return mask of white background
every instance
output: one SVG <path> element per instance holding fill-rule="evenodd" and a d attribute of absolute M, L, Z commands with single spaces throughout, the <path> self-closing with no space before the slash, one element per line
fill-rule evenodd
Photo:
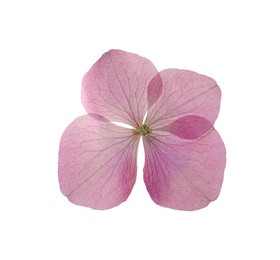
<path fill-rule="evenodd" d="M 279 149 L 280 145 L 279 103 L 280 72 L 279 29 L 280 19 L 278 1 L 163 1 L 57 1 L 11 1 L 0 1 L 0 111 L 1 115 L 0 140 L 0 259 L 173 259 L 280 259 L 280 227 L 279 223 L 280 215 Z M 80 88 L 83 75 L 102 54 L 112 48 L 120 48 L 149 58 L 159 70 L 169 67 L 190 69 L 213 77 L 221 87 L 223 95 L 220 114 L 216 126 L 227 147 L 227 164 L 224 183 L 220 197 L 206 208 L 195 212 L 177 211 L 160 207 L 153 203 L 145 189 L 142 178 L 143 154 L 139 159 L 138 179 L 129 199 L 118 207 L 105 211 L 97 211 L 71 204 L 60 192 L 57 177 L 57 156 L 60 137 L 66 126 L 76 117 L 85 113 L 80 100 Z"/>

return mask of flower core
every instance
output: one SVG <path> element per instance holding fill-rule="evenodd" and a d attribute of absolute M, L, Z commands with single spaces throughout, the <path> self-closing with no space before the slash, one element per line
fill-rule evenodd
<path fill-rule="evenodd" d="M 151 133 L 151 131 L 149 127 L 145 124 L 142 125 L 137 127 L 136 129 L 136 133 L 141 136 L 146 136 Z"/>

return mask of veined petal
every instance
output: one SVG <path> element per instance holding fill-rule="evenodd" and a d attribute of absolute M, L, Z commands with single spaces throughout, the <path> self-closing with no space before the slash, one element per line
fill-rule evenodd
<path fill-rule="evenodd" d="M 147 92 L 146 90 L 148 83 L 157 73 L 155 66 L 147 59 L 138 55 L 119 50 L 110 50 L 101 57 L 84 76 L 82 88 L 82 101 L 85 108 L 88 113 L 96 113 L 101 115 L 112 121 L 116 121 L 132 125 L 142 122 L 147 109 Z"/>
<path fill-rule="evenodd" d="M 210 121 L 200 116 L 196 115 L 188 115 L 182 117 L 167 125 L 158 129 L 159 130 L 166 131 L 171 133 L 179 137 L 187 139 L 196 139 L 200 137 L 205 134 L 212 129 L 213 125 Z"/>
<path fill-rule="evenodd" d="M 135 182 L 137 168 L 136 164 L 137 160 L 137 151 L 139 139 L 134 135 L 133 130 L 120 127 L 113 124 L 100 116 L 96 116 L 84 115 L 74 120 L 67 128 L 62 136 L 60 144 L 58 169 L 60 187 L 63 194 L 72 202 L 79 205 L 90 207 L 96 209 L 108 209 L 118 205 L 127 199 Z"/>
<path fill-rule="evenodd" d="M 163 82 L 163 88 L 162 93 L 158 98 L 156 103 L 149 109 L 145 123 L 154 129 L 155 128 L 164 126 L 187 114 L 196 114 L 206 118 L 213 124 L 217 117 L 219 111 L 221 94 L 220 89 L 214 80 L 206 76 L 191 71 L 174 69 L 168 69 L 162 71 L 159 73 L 160 77 Z M 157 74 L 155 77 L 159 77 Z M 151 83 L 153 83 L 152 79 Z"/>
<path fill-rule="evenodd" d="M 215 200 L 218 196 L 222 185 L 225 165 L 226 161 L 226 153 L 224 145 L 219 135 L 215 129 L 211 129 L 207 134 L 196 140 L 187 140 L 165 132 L 155 132 L 145 138 L 144 141 L 145 154 L 144 179 L 147 189 L 153 201 L 159 205 L 170 208 L 181 210 L 196 210 L 207 206 L 211 201 Z"/>

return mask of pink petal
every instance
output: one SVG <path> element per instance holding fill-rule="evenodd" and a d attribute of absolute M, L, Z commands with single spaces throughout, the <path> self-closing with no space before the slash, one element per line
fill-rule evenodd
<path fill-rule="evenodd" d="M 217 116 L 219 111 L 221 94 L 220 89 L 215 81 L 208 77 L 191 71 L 172 69 L 167 69 L 159 73 L 163 83 L 163 92 L 158 98 L 157 102 L 149 109 L 146 121 L 146 124 L 152 128 L 159 127 L 166 125 L 187 114 L 196 114 L 206 118 L 213 124 Z"/>
<path fill-rule="evenodd" d="M 129 124 L 134 125 L 143 121 L 143 117 L 147 110 L 147 95 L 146 88 L 148 83 L 157 73 L 155 66 L 147 59 L 132 53 L 125 52 L 120 50 L 110 50 L 99 59 L 84 76 L 82 90 L 82 101 L 85 108 L 88 113 L 95 113 L 103 116 L 112 121 L 116 121 Z"/>
<path fill-rule="evenodd" d="M 60 142 L 59 159 L 59 180 L 61 191 L 72 202 L 79 205 L 90 207 L 96 209 L 107 209 L 118 205 L 127 199 L 135 182 L 137 168 L 136 164 L 137 150 L 139 139 L 134 135 L 133 130 L 120 127 L 112 124 L 101 116 L 92 116 L 86 115 L 77 118 L 70 124 L 63 134 Z"/>
<path fill-rule="evenodd" d="M 215 200 L 218 196 L 222 185 L 225 165 L 226 161 L 226 153 L 224 145 L 219 135 L 216 130 L 213 129 L 200 139 L 192 140 L 186 140 L 165 132 L 155 132 L 143 139 L 146 154 L 144 170 L 144 178 L 147 189 L 153 201 L 159 205 L 170 208 L 181 210 L 196 210 L 207 206 L 210 202 Z"/>
<path fill-rule="evenodd" d="M 147 89 L 148 107 L 149 108 L 156 102 L 161 95 L 163 90 L 163 82 L 160 73 L 157 73 L 152 79 L 149 83 Z"/>
<path fill-rule="evenodd" d="M 169 132 L 173 134 L 182 138 L 189 139 L 196 139 L 207 133 L 207 132 L 213 128 L 212 123 L 206 119 L 200 116 L 194 115 L 189 115 L 181 117 L 168 125 L 167 125 L 157 130 L 161 130 Z"/>

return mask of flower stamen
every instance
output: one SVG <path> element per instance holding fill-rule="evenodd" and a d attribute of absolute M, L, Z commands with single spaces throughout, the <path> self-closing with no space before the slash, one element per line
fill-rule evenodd
<path fill-rule="evenodd" d="M 136 133 L 141 136 L 146 136 L 151 133 L 151 131 L 149 127 L 145 124 L 142 125 L 136 128 Z"/>

